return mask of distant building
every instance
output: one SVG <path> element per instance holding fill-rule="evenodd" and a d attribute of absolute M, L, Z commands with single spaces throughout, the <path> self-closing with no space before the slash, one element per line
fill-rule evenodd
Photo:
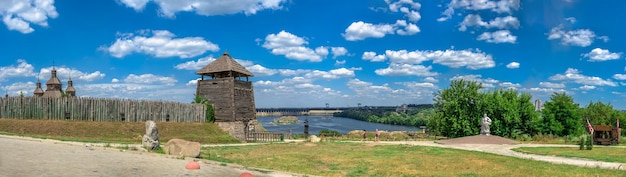
<path fill-rule="evenodd" d="M 37 85 L 37 86 L 33 93 L 34 97 L 53 98 L 59 98 L 63 96 L 62 84 L 60 80 L 58 78 L 56 69 L 53 67 L 50 78 L 46 84 L 46 88 L 45 92 L 41 87 L 41 83 L 38 78 Z M 76 95 L 76 91 L 73 86 L 73 84 L 70 77 L 68 81 L 68 88 L 66 89 L 66 93 L 68 97 L 73 97 Z"/>
<path fill-rule="evenodd" d="M 534 103 L 535 109 L 535 111 L 541 111 L 544 107 L 544 106 L 541 101 L 540 99 L 536 99 Z"/>

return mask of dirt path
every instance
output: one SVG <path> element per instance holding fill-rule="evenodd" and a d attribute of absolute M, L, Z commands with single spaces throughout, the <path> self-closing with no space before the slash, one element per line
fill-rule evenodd
<path fill-rule="evenodd" d="M 235 165 L 226 165 L 201 161 L 199 170 L 189 170 L 185 169 L 186 164 L 193 159 L 179 159 L 160 154 L 132 151 L 125 151 L 114 148 L 98 147 L 90 145 L 86 146 L 82 143 L 66 142 L 0 135 L 0 176 L 217 176 L 221 177 L 238 176 L 244 172 L 249 172 L 256 177 L 269 176 L 304 176 L 296 174 L 267 170 L 246 168 Z"/>

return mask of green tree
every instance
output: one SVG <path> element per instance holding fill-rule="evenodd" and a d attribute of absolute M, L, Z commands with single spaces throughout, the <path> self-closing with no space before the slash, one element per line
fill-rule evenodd
<path fill-rule="evenodd" d="M 584 108 L 581 110 L 583 120 L 584 119 L 588 119 L 592 125 L 615 125 L 616 121 L 616 119 L 620 117 L 620 113 L 619 111 L 614 109 L 612 105 L 608 104 L 605 104 L 599 101 L 597 102 L 591 102 Z"/>
<path fill-rule="evenodd" d="M 437 121 L 437 123 L 433 123 L 430 125 L 437 125 L 436 130 L 445 136 L 452 137 L 459 137 L 471 135 L 477 135 L 479 132 L 480 118 L 484 112 L 482 112 L 481 105 L 481 95 L 478 91 L 483 88 L 482 84 L 472 81 L 458 80 L 454 80 L 450 83 L 450 87 L 439 91 L 434 94 L 435 107 L 440 114 L 435 116 L 433 121 Z"/>
<path fill-rule="evenodd" d="M 213 105 L 207 101 L 208 100 L 204 97 L 199 96 L 194 94 L 194 99 L 191 103 L 202 104 L 206 106 L 206 121 L 209 122 L 213 122 L 215 121 L 214 110 Z"/>
<path fill-rule="evenodd" d="M 582 120 L 579 113 L 579 105 L 573 102 L 573 98 L 569 96 L 564 93 L 558 93 L 554 92 L 549 101 L 546 102 L 542 111 L 542 115 L 543 119 L 542 122 L 543 126 L 542 129 L 543 133 L 549 133 L 560 136 L 571 135 L 578 135 L 582 133 L 583 127 Z"/>

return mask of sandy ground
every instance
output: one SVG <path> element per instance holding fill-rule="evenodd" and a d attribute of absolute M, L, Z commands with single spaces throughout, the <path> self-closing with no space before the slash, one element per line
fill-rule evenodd
<path fill-rule="evenodd" d="M 185 169 L 186 164 L 193 159 L 179 159 L 165 155 L 135 151 L 125 151 L 114 148 L 97 147 L 80 143 L 64 142 L 53 140 L 44 140 L 22 137 L 16 137 L 0 135 L 0 176 L 4 177 L 21 176 L 27 177 L 34 176 L 116 176 L 198 176 L 235 177 L 244 172 L 249 172 L 256 177 L 273 176 L 304 176 L 296 174 L 269 170 L 245 168 L 237 165 L 224 165 L 219 163 L 200 161 L 200 170 L 189 170 Z"/>

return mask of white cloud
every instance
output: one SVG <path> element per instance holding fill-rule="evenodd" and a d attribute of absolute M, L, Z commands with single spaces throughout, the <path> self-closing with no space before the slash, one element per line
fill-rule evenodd
<path fill-rule="evenodd" d="M 354 70 L 360 70 L 360 68 L 349 69 L 345 68 L 338 68 L 340 69 L 335 69 L 328 71 L 324 71 L 314 70 L 304 75 L 305 78 L 316 79 L 334 79 L 350 77 L 354 77 L 355 75 Z"/>
<path fill-rule="evenodd" d="M 619 80 L 626 80 L 626 74 L 617 74 L 613 75 L 613 78 Z"/>
<path fill-rule="evenodd" d="M 201 79 L 199 78 L 197 79 L 191 80 L 187 82 L 186 86 L 197 86 L 198 79 L 199 80 Z"/>
<path fill-rule="evenodd" d="M 473 10 L 471 11 L 489 10 L 498 13 L 507 13 L 511 14 L 514 10 L 518 10 L 520 6 L 520 0 L 502 0 L 498 1 L 486 0 L 452 0 L 447 6 L 446 10 L 442 13 L 443 17 L 437 19 L 437 21 L 445 21 L 451 18 L 454 14 L 456 9 Z"/>
<path fill-rule="evenodd" d="M 381 62 L 386 60 L 386 56 L 384 54 L 378 55 L 377 56 L 375 52 L 368 51 L 370 52 L 364 52 L 362 56 L 363 61 L 364 60 L 368 60 L 374 62 Z"/>
<path fill-rule="evenodd" d="M 424 82 L 437 83 L 438 81 L 436 78 L 432 77 L 427 77 L 423 79 Z"/>
<path fill-rule="evenodd" d="M 510 89 L 517 89 L 521 87 L 521 84 L 515 83 L 516 84 L 509 82 L 503 82 L 499 84 L 499 87 Z"/>
<path fill-rule="evenodd" d="M 4 0 L 0 2 L 0 14 L 2 17 L 3 22 L 9 30 L 13 30 L 18 31 L 24 34 L 32 33 L 34 30 L 29 24 L 35 24 L 44 27 L 49 27 L 47 22 L 48 18 L 55 18 L 59 16 L 54 5 L 54 0 Z"/>
<path fill-rule="evenodd" d="M 209 56 L 198 59 L 197 61 L 190 61 L 176 65 L 175 68 L 181 70 L 198 70 L 212 62 L 216 60 L 217 59 L 212 56 Z"/>
<path fill-rule="evenodd" d="M 397 84 L 403 84 L 405 87 L 412 88 L 436 88 L 438 87 L 434 84 L 429 82 L 420 83 L 422 82 L 402 82 Z"/>
<path fill-rule="evenodd" d="M 422 65 L 402 64 L 396 63 L 391 63 L 388 68 L 374 70 L 377 75 L 386 76 L 408 76 L 412 75 L 419 76 L 434 76 L 438 75 L 438 73 L 429 71 L 433 68 L 431 66 L 427 67 L 426 67 Z"/>
<path fill-rule="evenodd" d="M 177 12 L 194 12 L 197 14 L 206 16 L 221 15 L 243 13 L 247 15 L 252 15 L 260 11 L 267 9 L 281 9 L 285 0 L 252 0 L 234 1 L 212 0 L 136 0 L 119 0 L 121 3 L 138 11 L 142 10 L 148 2 L 153 2 L 159 6 L 159 14 L 168 17 L 174 17 Z"/>
<path fill-rule="evenodd" d="M 384 58 L 388 58 L 392 63 L 407 64 L 419 64 L 425 61 L 431 60 L 435 63 L 454 68 L 464 67 L 475 70 L 494 67 L 495 63 L 491 56 L 477 49 L 455 50 L 448 49 L 444 51 L 440 50 L 434 51 L 426 50 L 428 51 L 420 51 L 418 50 L 414 51 L 398 50 L 400 51 L 387 50 L 384 55 L 377 55 L 373 52 L 364 52 L 363 57 L 364 60 L 379 61 L 384 61 Z"/>
<path fill-rule="evenodd" d="M 602 61 L 615 60 L 621 58 L 622 53 L 615 53 L 608 51 L 610 50 L 598 48 L 594 48 L 591 52 L 584 54 L 581 56 L 589 58 L 589 61 Z"/>
<path fill-rule="evenodd" d="M 276 34 L 270 34 L 266 36 L 265 41 L 262 46 L 267 49 L 271 50 L 272 54 L 279 55 L 284 55 L 286 58 L 301 61 L 319 62 L 323 60 L 328 54 L 328 48 L 323 46 L 318 47 L 314 50 L 304 46 L 309 43 L 303 38 L 290 33 L 283 30 Z"/>
<path fill-rule="evenodd" d="M 348 54 L 348 50 L 346 48 L 342 47 L 331 47 L 331 52 L 333 56 L 333 58 L 338 58 L 336 57 L 344 56 Z"/>
<path fill-rule="evenodd" d="M 119 81 L 119 79 L 115 78 L 114 77 L 111 81 L 111 83 L 118 83 Z"/>
<path fill-rule="evenodd" d="M 542 87 L 553 88 L 565 88 L 565 84 L 561 83 L 544 82 L 541 82 L 538 84 Z"/>
<path fill-rule="evenodd" d="M 561 39 L 561 44 L 564 45 L 568 45 L 584 47 L 591 45 L 596 37 L 596 34 L 592 31 L 588 29 L 581 29 L 569 31 L 564 31 L 562 25 L 559 25 L 559 26 L 552 28 L 549 34 L 548 35 L 548 39 L 551 40 L 557 39 Z"/>
<path fill-rule="evenodd" d="M 29 64 L 26 60 L 20 59 L 16 60 L 19 64 L 16 66 L 12 65 L 8 66 L 0 67 L 0 81 L 2 81 L 6 79 L 6 78 L 15 77 L 25 77 L 34 76 L 35 74 L 33 65 Z"/>
<path fill-rule="evenodd" d="M 256 76 L 270 76 L 275 74 L 279 72 L 274 69 L 270 69 L 260 65 L 256 64 L 251 66 L 246 67 L 246 69 L 253 73 Z"/>
<path fill-rule="evenodd" d="M 512 62 L 506 65 L 506 67 L 510 69 L 515 69 L 520 67 L 520 63 L 516 62 Z"/>
<path fill-rule="evenodd" d="M 502 17 L 498 17 L 488 22 L 483 21 L 480 15 L 468 14 L 465 18 L 460 24 L 459 31 L 466 31 L 468 27 L 472 27 L 472 26 L 488 28 L 507 29 L 515 29 L 519 28 L 520 24 L 519 20 L 515 17 L 511 16 Z"/>
<path fill-rule="evenodd" d="M 574 24 L 576 22 L 576 18 L 574 17 L 569 17 L 565 18 L 565 20 L 572 24 Z"/>
<path fill-rule="evenodd" d="M 70 77 L 75 81 L 84 81 L 89 82 L 99 80 L 105 77 L 107 75 L 104 73 L 99 72 L 101 71 L 97 71 L 89 73 L 83 72 L 79 70 L 65 67 L 54 67 L 56 69 L 57 73 L 57 77 L 62 80 L 69 79 Z M 49 79 L 51 75 L 51 71 L 53 67 L 48 67 L 46 68 L 42 68 L 39 73 L 39 78 L 42 80 Z"/>
<path fill-rule="evenodd" d="M 173 57 L 188 58 L 194 57 L 203 54 L 207 51 L 218 51 L 219 49 L 218 45 L 217 45 L 205 40 L 201 37 L 195 37 L 175 38 L 174 34 L 166 30 L 143 30 L 135 34 L 130 33 L 118 34 L 118 37 L 114 43 L 109 47 L 103 46 L 99 49 L 109 52 L 114 57 L 121 58 L 134 52 L 137 53 L 141 53 L 153 56 L 159 58 Z"/>
<path fill-rule="evenodd" d="M 390 11 L 394 12 L 398 12 L 399 11 L 405 14 L 405 15 L 410 21 L 415 22 L 420 21 L 421 17 L 420 13 L 418 12 L 421 7 L 421 4 L 417 2 L 413 2 L 413 0 L 401 0 L 392 3 L 391 0 L 385 0 L 385 1 L 389 6 Z M 405 5 L 409 6 L 407 7 L 403 6 Z"/>
<path fill-rule="evenodd" d="M 515 43 L 517 38 L 518 37 L 513 35 L 507 30 L 498 30 L 500 31 L 490 32 L 485 32 L 478 36 L 477 39 L 478 40 L 485 40 L 486 42 L 493 43 Z"/>
<path fill-rule="evenodd" d="M 613 86 L 614 88 L 618 84 L 610 80 L 605 80 L 599 77 L 593 76 L 587 76 L 580 74 L 580 73 L 577 69 L 569 68 L 568 68 L 565 73 L 566 74 L 557 74 L 548 78 L 551 80 L 556 81 L 567 81 L 576 83 L 581 84 L 589 85 L 602 86 Z"/>
<path fill-rule="evenodd" d="M 335 64 L 336 66 L 341 65 L 343 65 L 348 61 L 344 60 L 336 60 Z"/>
<path fill-rule="evenodd" d="M 584 86 L 581 86 L 577 89 L 580 90 L 586 91 L 591 90 L 596 88 L 596 86 L 586 85 L 582 85 Z"/>
<path fill-rule="evenodd" d="M 393 25 L 389 24 L 379 24 L 377 25 L 369 23 L 366 23 L 362 21 L 354 22 L 348 27 L 345 31 L 342 35 L 346 40 L 350 41 L 354 41 L 363 40 L 367 38 L 381 38 L 388 34 L 393 34 L 395 29 Z"/>
<path fill-rule="evenodd" d="M 159 75 L 149 74 L 144 74 L 140 75 L 130 74 L 124 80 L 125 83 L 142 84 L 160 84 L 170 86 L 172 86 L 178 81 L 172 77 L 158 76 Z"/>

